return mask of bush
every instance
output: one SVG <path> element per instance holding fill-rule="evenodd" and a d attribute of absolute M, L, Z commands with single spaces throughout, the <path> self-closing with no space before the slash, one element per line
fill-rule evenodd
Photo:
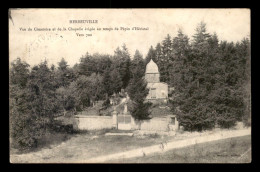
<path fill-rule="evenodd" d="M 221 114 L 220 118 L 219 116 L 217 120 L 218 125 L 222 128 L 231 128 L 235 126 L 237 121 L 234 115 L 230 113 L 224 113 L 226 114 Z"/>
<path fill-rule="evenodd" d="M 147 135 L 151 138 L 159 138 L 161 136 L 157 133 L 155 133 Z"/>
<path fill-rule="evenodd" d="M 103 109 L 107 109 L 110 105 L 110 101 L 108 97 L 103 103 L 102 106 L 105 108 Z"/>
<path fill-rule="evenodd" d="M 71 124 L 65 124 L 67 125 L 61 124 L 63 123 L 59 121 L 55 121 L 55 126 L 54 124 L 51 128 L 53 132 L 64 133 L 68 133 L 70 134 L 74 132 L 73 127 L 73 125 Z"/>
<path fill-rule="evenodd" d="M 251 125 L 251 115 L 246 115 L 243 119 L 242 121 L 245 127 L 250 127 Z"/>
<path fill-rule="evenodd" d="M 31 148 L 37 147 L 37 143 L 38 139 L 42 137 L 43 134 L 44 136 L 45 129 L 38 118 L 33 114 L 29 111 L 28 105 L 25 99 L 27 93 L 22 90 L 19 90 L 19 92 L 16 92 L 15 98 L 11 97 L 10 100 L 10 136 L 12 141 L 11 144 L 12 147 L 17 148 L 21 150 L 25 150 Z"/>
<path fill-rule="evenodd" d="M 129 108 L 130 113 L 131 111 L 131 115 L 135 118 L 133 119 L 143 120 L 150 119 L 149 114 L 150 116 L 150 112 L 149 110 L 152 104 L 153 103 L 147 102 L 148 103 L 138 102 L 138 103 L 131 101 L 129 105 L 130 105 Z"/>

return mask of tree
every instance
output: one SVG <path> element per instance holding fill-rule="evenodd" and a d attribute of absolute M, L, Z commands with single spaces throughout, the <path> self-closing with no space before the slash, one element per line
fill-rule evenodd
<path fill-rule="evenodd" d="M 62 71 L 68 70 L 67 69 L 68 66 L 67 63 L 63 57 L 60 62 L 58 64 L 58 69 Z"/>
<path fill-rule="evenodd" d="M 142 55 L 139 51 L 140 50 L 136 50 L 134 56 L 133 60 L 131 62 L 130 69 L 132 74 L 131 78 L 133 78 L 133 74 L 137 74 L 139 75 L 141 76 L 139 77 L 144 76 L 145 70 L 145 66 L 144 61 Z M 140 70 L 135 73 L 132 73 L 137 69 L 138 70 Z"/>
<path fill-rule="evenodd" d="M 102 100 L 104 100 L 105 99 L 104 92 L 102 85 L 103 81 L 103 77 L 99 74 L 97 74 L 93 73 L 92 75 L 86 78 L 88 83 L 89 83 L 87 87 L 88 89 L 91 101 L 91 103 L 92 101 L 94 105 L 95 103 L 95 101 Z"/>
<path fill-rule="evenodd" d="M 238 47 L 238 50 L 242 50 L 242 52 L 240 54 L 241 59 L 240 63 L 243 67 L 243 70 L 241 71 L 243 74 L 243 81 L 245 82 L 242 82 L 243 98 L 244 112 L 242 118 L 243 121 L 246 126 L 250 126 L 251 124 L 251 55 L 250 46 L 251 46 L 249 38 L 244 38 L 241 42 L 240 47 Z"/>
<path fill-rule="evenodd" d="M 157 43 L 156 47 L 155 48 L 155 57 L 154 62 L 158 64 L 156 65 L 160 65 L 161 61 L 159 60 L 161 59 L 163 54 L 162 53 L 162 48 L 160 43 Z"/>
<path fill-rule="evenodd" d="M 35 146 L 36 142 L 36 140 L 31 131 L 30 133 L 30 122 L 34 123 L 33 118 L 31 118 L 31 113 L 28 102 L 28 92 L 26 88 L 29 77 L 29 65 L 24 62 L 23 63 L 19 57 L 18 59 L 11 63 L 10 73 L 9 86 L 9 111 L 10 131 L 11 145 L 16 147 L 20 149 L 24 149 L 26 148 Z"/>
<path fill-rule="evenodd" d="M 243 112 L 243 98 L 241 92 L 238 90 L 232 90 L 228 87 L 226 86 L 222 86 L 221 89 L 216 89 L 214 92 L 214 96 L 212 93 L 211 96 L 212 102 L 215 104 L 214 108 L 216 111 L 216 122 L 223 128 L 229 128 L 235 125 L 236 123 L 239 119 Z"/>
<path fill-rule="evenodd" d="M 54 115 L 59 112 L 59 107 L 56 96 L 55 91 L 56 90 L 55 86 L 53 73 L 51 71 L 48 67 L 46 61 L 43 62 L 37 66 L 33 67 L 30 75 L 30 79 L 28 83 L 29 94 L 29 98 L 30 108 L 35 115 L 44 121 L 42 125 L 43 125 L 45 130 L 47 130 L 49 126 L 53 123 Z"/>
<path fill-rule="evenodd" d="M 79 69 L 78 68 L 79 75 L 82 75 L 89 76 L 96 71 L 96 64 L 92 56 L 87 52 L 85 56 L 81 57 L 80 62 L 78 67 Z"/>
<path fill-rule="evenodd" d="M 22 88 L 25 88 L 29 75 L 29 64 L 28 64 L 25 62 L 21 61 L 20 57 L 19 59 L 18 57 L 16 60 L 11 63 L 10 78 L 11 84 L 13 84 L 17 85 Z"/>
<path fill-rule="evenodd" d="M 14 85 L 10 84 L 9 89 L 9 96 L 10 94 L 9 102 L 10 124 L 10 134 L 11 142 L 10 140 L 11 146 L 13 146 L 19 149 L 24 149 L 31 148 L 37 146 L 37 139 L 39 138 L 40 132 L 42 130 L 36 130 L 34 133 L 33 129 L 35 129 L 35 120 L 37 119 L 32 113 L 29 107 L 27 91 L 26 89 L 20 89 L 18 85 Z"/>
<path fill-rule="evenodd" d="M 111 58 L 110 56 L 105 54 L 105 55 L 100 54 L 96 53 L 94 54 L 93 55 L 93 59 L 95 62 L 95 71 L 93 71 L 97 74 L 103 74 L 106 70 L 110 68 L 112 63 Z"/>
<path fill-rule="evenodd" d="M 130 110 L 131 115 L 136 119 L 140 120 L 149 118 L 149 108 L 151 104 L 150 103 L 146 103 L 144 102 L 149 92 L 149 90 L 147 87 L 147 83 L 144 78 L 144 72 L 141 76 L 140 70 L 141 71 L 143 67 L 140 64 L 134 68 L 132 72 L 133 74 L 133 78 L 131 79 L 129 84 L 127 88 L 127 92 L 129 96 L 131 101 L 129 110 Z"/>
<path fill-rule="evenodd" d="M 103 79 L 103 83 L 102 83 L 104 90 L 105 94 L 107 94 L 107 96 L 111 96 L 113 93 L 113 85 L 112 87 L 113 80 L 111 78 L 110 74 L 111 70 L 110 72 L 111 69 L 106 68 L 105 72 L 104 70 Z M 116 76 L 113 78 L 116 79 Z"/>
<path fill-rule="evenodd" d="M 48 67 L 46 61 L 36 66 L 34 66 L 31 71 L 27 80 L 27 85 L 23 88 L 19 87 L 25 80 L 17 80 L 21 82 L 14 84 L 10 83 L 10 109 L 11 133 L 11 137 L 16 145 L 21 149 L 34 147 L 37 146 L 37 141 L 48 132 L 50 132 L 52 127 L 54 123 L 54 116 L 58 111 L 59 108 L 56 100 L 54 83 L 53 82 L 53 77 L 52 73 Z M 15 78 L 21 74 L 14 73 Z M 27 71 L 27 67 L 23 70 Z M 11 72 L 13 69 L 11 67 Z"/>
<path fill-rule="evenodd" d="M 22 59 L 18 58 L 12 62 L 11 61 L 11 65 L 9 73 L 9 99 L 10 107 L 9 105 L 10 119 L 10 135 L 15 146 L 20 146 L 28 144 L 28 145 L 32 145 L 33 143 L 25 139 L 24 135 L 23 134 L 23 128 L 25 128 L 26 122 L 28 119 L 28 115 L 30 112 L 28 109 L 28 104 L 26 100 L 27 96 L 26 92 L 26 88 L 27 82 L 29 78 L 29 65 L 25 62 L 24 62 L 20 60 Z"/>
<path fill-rule="evenodd" d="M 189 40 L 188 36 L 184 35 L 182 31 L 180 30 L 179 29 L 177 37 L 173 38 L 172 45 L 172 54 L 170 62 L 171 65 L 169 69 L 169 84 L 179 91 L 183 86 L 182 78 L 185 73 L 187 73 L 187 64 L 188 58 L 191 48 L 189 44 Z"/>
<path fill-rule="evenodd" d="M 176 112 L 178 116 L 181 126 L 182 124 L 186 130 L 202 130 L 214 127 L 215 123 L 215 113 L 213 104 L 209 100 L 208 96 L 212 90 L 211 75 L 209 71 L 209 67 L 212 62 L 212 58 L 209 58 L 209 42 L 208 44 L 209 35 L 206 31 L 206 26 L 203 22 L 198 25 L 196 29 L 196 34 L 192 37 L 194 37 L 193 43 L 191 49 L 189 48 L 188 41 L 187 37 L 180 32 L 178 34 L 177 38 L 174 39 L 173 43 L 175 50 L 174 55 L 182 58 L 180 61 L 177 57 L 176 61 L 177 65 L 182 64 L 182 69 L 178 67 L 173 70 L 174 74 L 177 73 L 175 78 L 176 82 L 172 82 L 176 85 L 176 93 L 177 91 L 179 96 L 175 97 L 174 107 L 179 106 L 180 111 Z"/>
<path fill-rule="evenodd" d="M 201 22 L 196 29 L 193 41 L 190 48 L 188 48 L 187 39 L 185 38 L 179 33 L 177 37 L 173 39 L 173 53 L 175 61 L 172 72 L 173 84 L 177 95 L 173 101 L 172 100 L 173 109 L 178 116 L 181 125 L 187 130 L 202 130 L 212 128 L 216 124 L 223 128 L 229 128 L 234 126 L 238 122 L 249 117 L 243 117 L 245 113 L 245 109 L 249 109 L 248 102 L 250 102 L 250 93 L 245 88 L 248 90 L 248 81 L 245 76 L 245 70 L 250 68 L 245 66 L 248 61 L 250 52 L 248 47 L 249 41 L 235 44 L 232 42 L 229 43 L 225 41 L 219 42 L 215 32 L 212 36 L 206 32 L 206 24 Z M 179 110 L 175 109 L 179 106 Z M 185 44 L 180 44 L 181 41 Z M 247 97 L 246 99 L 242 97 Z"/>
<path fill-rule="evenodd" d="M 75 96 L 75 92 L 72 92 L 73 89 L 72 88 L 68 86 L 69 87 L 59 87 L 56 91 L 57 96 L 57 100 L 59 103 L 63 111 L 63 115 L 65 116 L 67 112 L 67 111 L 74 110 L 75 108 L 76 103 Z"/>
<path fill-rule="evenodd" d="M 196 32 L 193 36 L 193 44 L 194 48 L 200 48 L 198 47 L 202 48 L 206 43 L 207 45 L 207 41 L 210 37 L 210 35 L 208 32 L 207 34 L 206 23 L 202 21 L 198 24 L 198 25 L 195 30 Z M 201 51 L 204 49 L 200 49 Z"/>
<path fill-rule="evenodd" d="M 216 78 L 218 85 L 215 90 L 215 99 L 216 109 L 218 116 L 217 121 L 220 126 L 227 128 L 229 128 L 235 125 L 236 121 L 247 121 L 250 117 L 250 91 L 248 91 L 248 87 L 250 84 L 250 77 L 246 77 L 246 71 L 245 73 L 246 67 L 248 71 L 247 62 L 249 58 L 249 54 L 250 52 L 248 48 L 249 44 L 249 40 L 247 43 L 243 42 L 235 44 L 224 41 L 220 43 L 219 50 L 221 56 L 218 65 L 222 67 L 219 69 L 219 73 Z M 247 115 L 245 118 L 245 113 Z"/>
<path fill-rule="evenodd" d="M 159 62 L 158 65 L 160 72 L 160 81 L 163 82 L 169 83 L 169 68 L 171 67 L 172 53 L 172 43 L 170 35 L 168 34 L 166 38 L 162 41 L 162 45 L 161 50 L 162 56 L 159 58 L 158 59 Z"/>
<path fill-rule="evenodd" d="M 145 59 L 145 62 L 144 62 L 146 66 L 152 58 L 154 62 L 155 61 L 156 61 L 155 57 L 156 59 L 156 52 L 154 48 L 152 47 L 154 46 L 151 46 Z"/>
<path fill-rule="evenodd" d="M 63 57 L 60 62 L 58 64 L 58 70 L 56 72 L 57 76 L 57 80 L 56 81 L 58 85 L 59 88 L 60 86 L 65 87 L 69 85 L 69 84 L 74 78 L 75 77 L 73 71 L 68 67 L 67 63 Z"/>
<path fill-rule="evenodd" d="M 76 93 L 75 93 L 79 98 L 79 100 L 75 101 L 79 103 L 77 103 L 77 107 L 79 110 L 83 110 L 86 107 L 93 105 L 94 107 L 96 101 L 105 99 L 103 87 L 103 78 L 101 75 L 93 73 L 92 75 L 87 77 L 83 75 L 82 75 L 74 82 L 72 86 L 76 87 Z"/>
<path fill-rule="evenodd" d="M 122 80 L 122 88 L 126 88 L 126 87 L 128 84 L 131 76 L 130 71 L 130 61 L 131 63 L 130 55 L 127 48 L 125 44 L 123 44 L 122 49 L 122 50 L 118 47 L 115 52 L 114 57 L 114 63 L 113 68 L 117 68 L 119 72 L 121 80 Z"/>
<path fill-rule="evenodd" d="M 123 87 L 123 83 L 121 77 L 120 78 L 120 73 L 118 69 L 119 68 L 115 68 L 111 71 L 110 75 L 111 81 L 111 86 L 110 84 L 111 91 L 112 89 L 114 93 L 116 93 L 120 92 L 122 87 Z"/>

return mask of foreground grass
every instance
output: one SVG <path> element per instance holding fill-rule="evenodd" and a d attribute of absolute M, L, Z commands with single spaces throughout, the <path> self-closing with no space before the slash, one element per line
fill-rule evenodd
<path fill-rule="evenodd" d="M 86 159 L 96 157 L 98 156 L 111 154 L 117 152 L 126 151 L 134 149 L 148 146 L 156 144 L 171 139 L 171 137 L 163 137 L 156 135 L 147 136 L 142 138 L 137 137 L 133 136 L 105 136 L 105 134 L 108 130 L 99 130 L 101 131 L 83 132 L 79 133 L 70 135 L 65 137 L 64 139 L 62 134 L 60 137 L 52 136 L 52 138 L 46 139 L 46 146 L 41 147 L 26 153 L 18 154 L 20 153 L 11 152 L 11 161 L 15 163 L 57 163 L 62 162 L 62 163 L 83 161 Z M 111 132 L 115 132 L 117 131 L 109 130 Z"/>
<path fill-rule="evenodd" d="M 10 154 L 11 162 L 16 163 L 66 163 L 87 162 L 88 159 L 135 149 L 159 144 L 166 141 L 180 140 L 197 136 L 197 133 L 179 134 L 176 136 L 161 136 L 156 134 L 143 136 L 106 136 L 105 133 L 110 132 L 131 132 L 129 131 L 107 130 L 99 130 L 95 131 L 88 131 L 90 132 L 83 131 L 71 134 L 60 134 L 50 135 L 41 141 L 41 143 L 38 148 L 25 153 L 18 153 L 10 150 Z M 143 157 L 141 158 L 118 160 L 121 163 L 228 163 L 251 162 L 251 136 L 245 136 L 200 144 L 170 151 L 164 153 L 160 153 Z M 245 153 L 248 149 L 249 151 L 240 159 L 241 154 Z"/>
<path fill-rule="evenodd" d="M 207 143 L 198 144 L 184 148 L 173 150 L 163 153 L 159 153 L 152 155 L 131 159 L 126 159 L 122 162 L 122 160 L 119 162 L 123 163 L 251 163 L 251 136 L 244 136 L 242 137 L 232 138 L 228 139 L 220 140 Z"/>

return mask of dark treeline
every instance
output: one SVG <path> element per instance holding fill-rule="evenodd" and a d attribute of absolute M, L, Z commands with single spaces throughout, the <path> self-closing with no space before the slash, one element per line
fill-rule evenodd
<path fill-rule="evenodd" d="M 173 112 L 177 115 L 181 125 L 187 130 L 200 130 L 212 128 L 217 125 L 221 127 L 228 128 L 234 126 L 237 121 L 242 121 L 248 126 L 250 122 L 251 104 L 250 94 L 251 88 L 250 59 L 250 43 L 249 39 L 245 38 L 241 41 L 236 43 L 224 41 L 219 42 L 218 38 L 216 34 L 210 35 L 206 30 L 206 24 L 202 22 L 197 26 L 195 34 L 191 42 L 188 37 L 179 30 L 178 35 L 172 39 L 169 34 L 162 42 L 157 44 L 155 48 L 151 47 L 146 58 L 146 64 L 152 58 L 158 65 L 161 76 L 161 81 L 167 83 L 175 89 L 170 98 Z"/>
<path fill-rule="evenodd" d="M 102 100 L 106 103 L 111 95 L 119 93 L 123 88 L 127 91 L 131 99 L 136 105 L 131 112 L 137 118 L 142 119 L 146 119 L 149 106 L 144 103 L 144 99 L 148 93 L 144 79 L 145 66 L 151 58 L 157 63 L 161 76 L 160 80 L 169 84 L 174 90 L 169 97 L 169 104 L 172 108 L 173 113 L 177 115 L 181 125 L 187 130 L 202 130 L 214 127 L 216 124 L 222 127 L 227 128 L 234 126 L 237 121 L 242 121 L 246 124 L 250 124 L 251 103 L 250 100 L 251 83 L 250 64 L 250 41 L 246 38 L 241 41 L 236 43 L 223 41 L 219 42 L 217 35 L 207 33 L 205 23 L 201 22 L 196 29 L 196 33 L 191 41 L 180 29 L 177 36 L 173 38 L 169 35 L 160 43 L 157 44 L 155 48 L 151 46 L 145 59 L 137 49 L 133 58 L 131 58 L 126 46 L 119 47 L 114 51 L 114 55 L 92 54 L 86 53 L 80 60 L 80 62 L 72 67 L 68 66 L 67 62 L 63 59 L 59 62 L 57 68 L 53 65 L 49 68 L 46 61 L 30 68 L 30 66 L 19 58 L 11 63 L 9 86 L 10 102 L 10 123 L 11 135 L 14 145 L 21 147 L 32 147 L 37 145 L 37 140 L 42 137 L 45 133 L 51 131 L 55 123 L 54 117 L 59 114 L 74 113 L 81 111 L 90 106 L 94 106 L 96 101 Z"/>

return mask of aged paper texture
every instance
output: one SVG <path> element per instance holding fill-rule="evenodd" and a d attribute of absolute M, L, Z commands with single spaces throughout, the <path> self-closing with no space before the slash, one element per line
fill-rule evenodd
<path fill-rule="evenodd" d="M 178 163 L 251 163 L 251 119 L 250 30 L 250 9 L 245 9 L 9 9 L 10 115 L 10 163 Z M 149 91 L 141 90 L 143 82 L 144 77 Z M 57 123 L 62 120 L 62 127 Z"/>

